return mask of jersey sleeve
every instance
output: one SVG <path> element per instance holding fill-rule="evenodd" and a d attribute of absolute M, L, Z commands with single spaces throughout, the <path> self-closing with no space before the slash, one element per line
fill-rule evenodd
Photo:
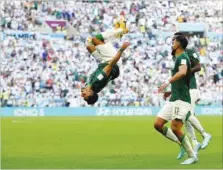
<path fill-rule="evenodd" d="M 177 59 L 178 61 L 177 62 L 178 66 L 184 65 L 189 66 L 190 65 L 189 62 L 190 62 L 188 57 L 186 55 L 182 55 Z"/>

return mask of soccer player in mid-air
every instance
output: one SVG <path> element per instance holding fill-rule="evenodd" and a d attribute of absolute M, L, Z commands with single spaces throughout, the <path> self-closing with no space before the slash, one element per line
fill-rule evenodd
<path fill-rule="evenodd" d="M 199 58 L 197 54 L 193 48 L 186 48 L 186 50 L 185 51 L 189 58 L 191 63 L 191 71 L 190 86 L 191 106 L 191 115 L 185 123 L 185 126 L 188 136 L 190 139 L 192 143 L 193 149 L 196 152 L 198 152 L 200 148 L 203 149 L 207 147 L 212 137 L 210 134 L 205 131 L 200 122 L 195 116 L 195 104 L 197 100 L 198 102 L 199 96 L 199 91 L 197 88 L 195 73 L 201 70 L 201 66 L 199 62 Z M 203 137 L 203 141 L 201 145 L 197 140 L 194 130 L 194 128 L 197 129 L 202 136 Z M 177 159 L 181 159 L 184 155 L 185 152 L 183 148 L 181 148 L 181 150 L 177 158 Z M 176 32 L 178 33 L 175 33 L 173 39 L 175 39 L 175 37 L 180 35 L 182 36 L 186 36 L 182 33 L 180 32 Z M 170 95 L 170 93 L 167 94 Z"/>
<path fill-rule="evenodd" d="M 180 36 L 175 36 L 172 42 L 172 54 L 174 54 L 174 60 L 175 64 L 172 70 L 172 77 L 160 86 L 158 90 L 162 94 L 164 90 L 170 83 L 171 85 L 171 97 L 169 101 L 165 105 L 158 114 L 154 124 L 155 129 L 166 137 L 173 141 L 177 143 L 185 149 L 188 154 L 189 158 L 180 164 L 191 164 L 197 162 L 198 158 L 196 153 L 193 150 L 190 142 L 187 136 L 182 132 L 182 128 L 189 115 L 191 108 L 191 100 L 189 91 L 191 66 L 190 61 L 188 55 L 184 52 L 188 44 L 188 41 L 185 36 L 179 35 Z M 164 126 L 168 121 L 171 121 L 171 129 Z"/>
<path fill-rule="evenodd" d="M 129 42 L 125 42 L 118 51 L 117 51 L 113 45 L 110 40 L 114 40 L 114 38 L 119 38 L 123 36 L 124 34 L 128 33 L 128 29 L 126 26 L 126 22 L 123 20 L 121 20 L 115 24 L 115 28 L 96 35 L 96 36 L 88 39 L 88 42 L 87 49 L 91 55 L 95 57 L 95 59 L 101 64 L 99 64 L 97 69 L 92 73 L 86 84 L 84 88 L 81 89 L 81 95 L 88 104 L 91 105 L 98 101 L 98 94 L 109 82 L 109 81 L 113 80 L 119 76 L 119 67 L 117 64 L 123 52 L 130 44 Z"/>

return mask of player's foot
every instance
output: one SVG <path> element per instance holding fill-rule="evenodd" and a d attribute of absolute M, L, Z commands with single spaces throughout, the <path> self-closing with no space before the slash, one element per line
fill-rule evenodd
<path fill-rule="evenodd" d="M 201 148 L 201 144 L 197 142 L 198 143 L 194 145 L 193 149 L 196 155 L 198 154 L 198 152 Z"/>
<path fill-rule="evenodd" d="M 184 156 L 186 151 L 185 150 L 181 145 L 180 150 L 180 152 L 177 157 L 177 160 L 182 159 Z"/>
<path fill-rule="evenodd" d="M 128 27 L 127 29 L 126 21 L 123 17 L 122 19 L 115 23 L 114 26 L 116 29 L 119 28 L 121 28 L 123 31 L 123 33 L 118 35 L 117 37 L 121 38 L 123 35 L 128 33 L 129 31 Z"/>
<path fill-rule="evenodd" d="M 120 20 L 122 21 L 119 21 L 120 28 L 124 29 L 123 30 L 123 34 L 127 34 L 129 31 L 128 27 L 127 29 L 126 21 L 124 20 Z"/>
<path fill-rule="evenodd" d="M 114 24 L 114 28 L 118 29 L 120 27 L 119 22 L 119 21 Z"/>
<path fill-rule="evenodd" d="M 195 155 L 192 157 L 190 157 L 180 164 L 184 165 L 193 164 L 197 162 L 198 161 L 198 157 Z"/>
<path fill-rule="evenodd" d="M 204 139 L 201 146 L 202 149 L 205 149 L 208 145 L 212 137 L 211 135 L 207 133 L 204 137 Z"/>

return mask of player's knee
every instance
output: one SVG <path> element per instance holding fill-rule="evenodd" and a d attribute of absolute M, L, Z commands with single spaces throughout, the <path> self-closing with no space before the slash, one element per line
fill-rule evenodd
<path fill-rule="evenodd" d="M 179 128 L 173 125 L 171 125 L 171 129 L 174 134 L 177 135 L 180 131 L 180 129 L 177 129 Z"/>
<path fill-rule="evenodd" d="M 97 37 L 93 36 L 95 37 L 91 37 L 92 41 L 96 41 L 97 39 Z"/>
<path fill-rule="evenodd" d="M 175 135 L 178 134 L 178 130 L 175 128 L 171 128 L 172 131 Z"/>
<path fill-rule="evenodd" d="M 98 39 L 96 37 L 92 37 L 92 42 L 93 44 L 97 44 Z"/>
<path fill-rule="evenodd" d="M 97 35 L 94 37 L 92 37 L 92 43 L 96 46 L 105 44 L 103 39 L 99 37 L 97 37 Z"/>
<path fill-rule="evenodd" d="M 161 123 L 157 122 L 155 122 L 154 125 L 154 127 L 157 131 L 162 132 L 163 126 Z"/>
<path fill-rule="evenodd" d="M 87 45 L 86 48 L 87 49 L 89 53 L 93 53 L 96 49 L 95 50 L 95 46 L 91 45 Z"/>
<path fill-rule="evenodd" d="M 91 49 L 91 45 L 87 45 L 86 48 L 89 52 Z"/>

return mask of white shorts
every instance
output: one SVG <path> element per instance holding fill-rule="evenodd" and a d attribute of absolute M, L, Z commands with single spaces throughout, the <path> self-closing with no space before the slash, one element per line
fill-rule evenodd
<path fill-rule="evenodd" d="M 187 115 L 191 109 L 191 105 L 189 103 L 179 100 L 176 101 L 172 102 L 167 102 L 164 106 L 160 111 L 157 116 L 158 117 L 159 117 L 167 121 L 170 121 L 175 119 L 179 119 L 183 121 L 184 123 L 186 120 Z"/>
<path fill-rule="evenodd" d="M 111 60 L 112 58 L 116 56 L 117 52 L 117 51 L 113 45 L 112 43 L 108 42 L 106 43 L 105 44 L 96 46 L 96 52 L 95 50 L 92 54 L 99 63 L 107 62 Z"/>
<path fill-rule="evenodd" d="M 190 89 L 191 103 L 191 114 L 194 115 L 194 111 L 196 103 L 196 102 L 200 97 L 200 91 L 197 89 Z"/>

